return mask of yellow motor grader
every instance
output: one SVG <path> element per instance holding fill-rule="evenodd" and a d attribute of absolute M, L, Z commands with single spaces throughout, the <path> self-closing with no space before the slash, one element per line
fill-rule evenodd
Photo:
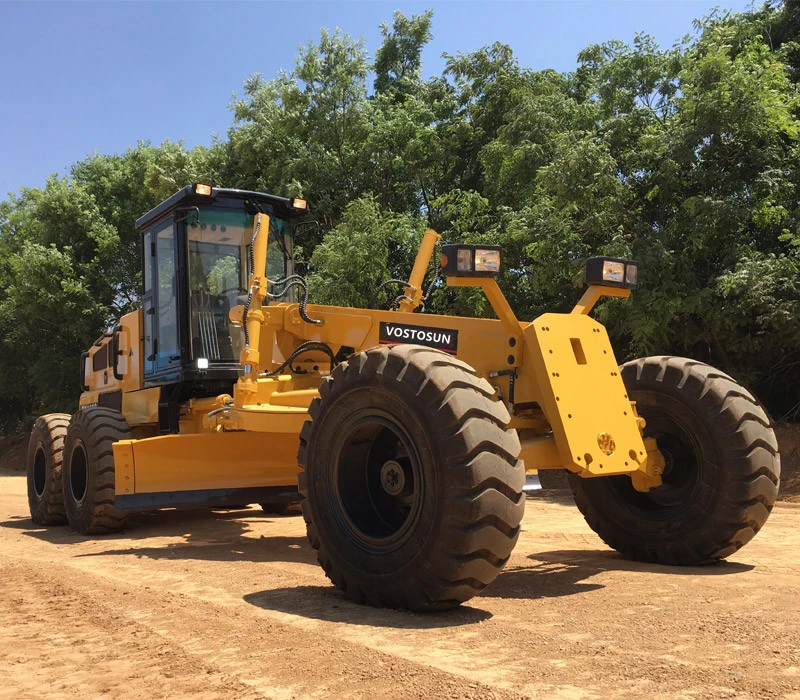
<path fill-rule="evenodd" d="M 434 231 L 425 232 L 412 270 L 392 310 L 307 305 L 307 284 L 293 269 L 293 227 L 308 212 L 305 201 L 196 184 L 184 188 L 136 221 L 143 247 L 143 308 L 124 316 L 82 356 L 83 393 L 77 413 L 42 415 L 33 427 L 28 456 L 28 491 L 32 519 L 39 524 L 69 523 L 79 533 L 94 534 L 121 528 L 132 511 L 205 504 L 220 507 L 260 503 L 271 509 L 300 500 L 310 542 L 329 578 L 357 602 L 415 610 L 443 609 L 471 599 L 498 575 L 516 544 L 525 505 L 525 482 L 542 469 L 566 469 L 578 508 L 603 540 L 622 554 L 640 561 L 692 566 L 725 558 L 747 543 L 765 523 L 777 495 L 780 469 L 776 440 L 765 411 L 745 388 L 709 365 L 678 357 L 647 357 L 618 366 L 605 329 L 588 314 L 602 296 L 627 297 L 639 279 L 637 262 L 593 257 L 586 264 L 587 289 L 570 314 L 547 313 L 531 321 L 518 321 L 496 282 L 503 256 L 498 246 L 442 244 L 440 273 L 451 286 L 481 288 L 498 318 L 463 318 L 422 313 L 424 280 L 440 238 Z"/>

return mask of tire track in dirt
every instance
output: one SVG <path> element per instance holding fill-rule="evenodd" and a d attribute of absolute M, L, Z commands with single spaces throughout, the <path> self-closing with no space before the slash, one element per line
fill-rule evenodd
<path fill-rule="evenodd" d="M 49 567 L 46 578 L 33 567 L 1 557 L 0 574 L 4 588 L 15 592 L 4 597 L 0 610 L 0 647 L 4 649 L 4 662 L 0 667 L 0 698 L 40 698 L 46 695 L 72 697 L 80 694 L 93 697 L 106 695 L 123 699 L 147 697 L 194 696 L 246 699 L 270 697 L 254 690 L 235 678 L 223 673 L 214 665 L 193 657 L 178 646 L 170 643 L 139 622 L 129 613 L 110 609 L 108 600 L 97 600 L 94 587 L 91 596 L 76 590 L 75 575 L 58 567 Z"/>
<path fill-rule="evenodd" d="M 186 594 L 151 586 L 127 584 L 50 562 L 45 576 L 33 563 L 0 557 L 0 579 L 18 591 L 0 607 L 0 646 L 20 650 L 7 669 L 32 663 L 35 670 L 60 678 L 54 689 L 72 696 L 72 692 L 109 693 L 117 697 L 200 695 L 212 697 L 259 698 L 305 697 L 319 693 L 330 697 L 395 696 L 399 692 L 406 697 L 518 697 L 420 664 L 330 637 L 319 629 L 305 630 L 300 625 L 267 619 L 250 608 L 235 610 Z M 14 684 L 0 672 L 0 682 L 11 688 Z M 39 662 L 41 648 L 47 649 L 47 660 Z M 31 697 L 39 697 L 35 685 L 29 689 Z"/>

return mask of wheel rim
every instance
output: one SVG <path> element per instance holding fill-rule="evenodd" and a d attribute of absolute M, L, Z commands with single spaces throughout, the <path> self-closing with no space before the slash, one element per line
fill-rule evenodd
<path fill-rule="evenodd" d="M 644 436 L 656 438 L 658 447 L 665 459 L 665 466 L 662 476 L 662 485 L 645 492 L 635 491 L 628 476 L 608 478 L 609 487 L 615 496 L 638 514 L 653 519 L 671 519 L 690 506 L 704 477 L 705 456 L 702 446 L 689 426 L 677 417 L 654 411 L 650 414 L 644 414 L 647 424 Z"/>
<path fill-rule="evenodd" d="M 36 496 L 40 499 L 44 496 L 46 485 L 46 478 L 47 474 L 45 453 L 43 448 L 39 446 L 36 451 L 33 464 L 33 483 Z"/>
<path fill-rule="evenodd" d="M 73 450 L 70 461 L 69 478 L 69 485 L 70 493 L 74 501 L 78 505 L 82 505 L 86 497 L 88 478 L 88 460 L 85 447 L 82 442 L 78 442 Z"/>
<path fill-rule="evenodd" d="M 424 488 L 418 452 L 407 430 L 390 413 L 377 409 L 365 409 L 352 415 L 339 434 L 333 449 L 335 472 L 332 482 L 332 495 L 338 522 L 351 540 L 368 551 L 383 552 L 398 549 L 413 531 L 420 517 Z"/>

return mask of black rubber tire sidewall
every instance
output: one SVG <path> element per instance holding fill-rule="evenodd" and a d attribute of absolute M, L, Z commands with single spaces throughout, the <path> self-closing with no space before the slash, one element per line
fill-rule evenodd
<path fill-rule="evenodd" d="M 64 441 L 70 416 L 66 414 L 48 414 L 37 419 L 31 431 L 26 461 L 27 483 L 27 492 L 30 512 L 33 522 L 40 525 L 62 524 L 67 522 L 64 508 L 62 486 L 62 468 Z M 44 464 L 44 483 L 40 493 L 37 485 L 38 477 L 36 473 L 41 467 L 41 459 Z M 40 464 L 35 465 L 38 457 Z"/>
<path fill-rule="evenodd" d="M 408 433 L 415 446 L 424 482 L 419 516 L 413 530 L 396 550 L 381 555 L 381 570 L 374 570 L 375 558 L 354 543 L 342 527 L 331 526 L 343 516 L 334 498 L 335 490 L 331 482 L 336 470 L 333 462 L 337 453 L 333 449 L 313 458 L 320 459 L 309 486 L 318 496 L 314 500 L 316 521 L 332 524 L 324 530 L 332 548 L 343 555 L 341 565 L 346 576 L 357 576 L 375 586 L 381 586 L 383 580 L 405 570 L 412 576 L 415 562 L 424 561 L 430 556 L 429 551 L 436 544 L 433 533 L 439 530 L 442 513 L 441 480 L 435 467 L 444 457 L 436 447 L 428 428 L 421 422 L 417 411 L 409 405 L 415 397 L 409 395 L 406 387 L 400 386 L 391 394 L 374 387 L 360 388 L 356 385 L 348 388 L 326 412 L 318 425 L 317 445 L 334 445 L 352 415 L 367 407 L 379 408 L 391 415 Z"/>
<path fill-rule="evenodd" d="M 83 534 L 100 534 L 120 529 L 125 523 L 128 513 L 114 509 L 114 493 L 115 477 L 112 444 L 121 439 L 129 439 L 130 431 L 121 413 L 108 409 L 91 407 L 79 411 L 73 415 L 66 435 L 64 455 L 63 488 L 64 504 L 67 518 L 72 528 Z M 80 504 L 73 495 L 72 480 L 73 459 L 78 448 L 84 450 L 86 457 L 86 478 L 85 495 Z"/>

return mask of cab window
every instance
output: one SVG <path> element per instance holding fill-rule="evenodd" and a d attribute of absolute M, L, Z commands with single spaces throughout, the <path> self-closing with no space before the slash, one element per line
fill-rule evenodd
<path fill-rule="evenodd" d="M 253 216 L 243 211 L 211 207 L 201 210 L 187 222 L 188 287 L 190 352 L 192 360 L 205 359 L 211 362 L 237 362 L 242 348 L 242 331 L 229 321 L 229 312 L 232 307 L 245 303 L 247 294 L 249 249 L 253 233 Z M 288 222 L 271 215 L 270 224 L 267 269 L 268 279 L 281 279 L 286 275 L 291 248 L 291 230 Z"/>

